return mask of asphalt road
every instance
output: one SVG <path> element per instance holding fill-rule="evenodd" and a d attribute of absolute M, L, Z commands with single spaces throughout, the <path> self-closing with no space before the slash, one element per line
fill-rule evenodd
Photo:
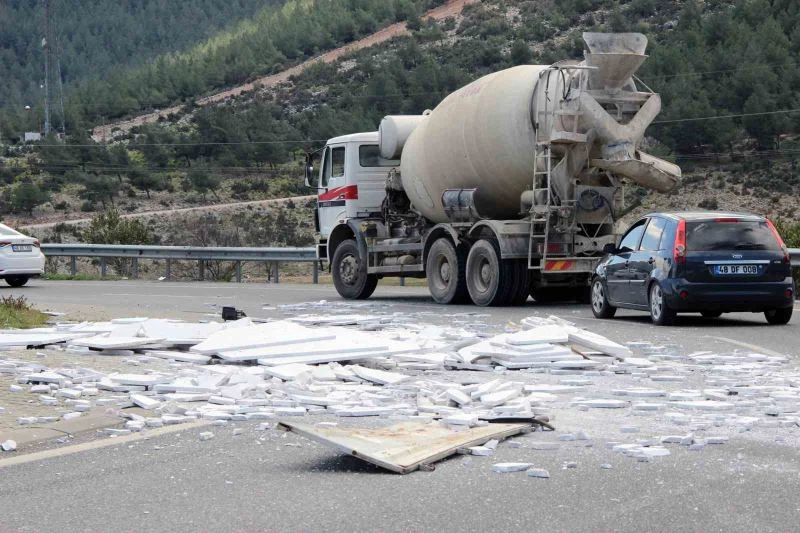
<path fill-rule="evenodd" d="M 0 531 L 574 531 L 795 531 L 800 514 L 800 464 L 796 437 L 788 444 L 744 437 L 697 453 L 678 446 L 671 455 L 645 464 L 608 451 L 600 440 L 592 448 L 565 442 L 558 450 L 542 451 L 501 445 L 493 458 L 453 458 L 438 464 L 435 472 L 418 472 L 403 476 L 389 474 L 296 436 L 275 431 L 254 432 L 254 424 L 242 423 L 212 429 L 216 438 L 200 443 L 197 428 L 128 442 L 100 441 L 101 447 L 5 467 L 0 456 Z M 596 321 L 586 305 L 558 305 L 486 310 L 468 306 L 443 308 L 433 304 L 422 288 L 386 287 L 367 302 L 386 312 L 425 313 L 430 322 L 449 322 L 454 314 L 476 312 L 475 319 L 499 326 L 532 314 L 557 314 L 617 340 L 645 340 L 679 344 L 684 350 L 730 349 L 752 345 L 763 351 L 800 355 L 800 327 L 794 322 L 782 327 L 767 326 L 762 315 L 738 314 L 711 321 L 688 315 L 672 328 L 656 328 L 643 315 L 623 312 L 616 320 Z M 59 311 L 82 311 L 111 316 L 168 316 L 198 318 L 222 305 L 235 305 L 253 316 L 282 316 L 280 305 L 327 299 L 333 307 L 341 302 L 331 287 L 303 285 L 256 285 L 137 282 L 33 282 L 29 288 L 0 290 L 0 296 L 24 294 L 37 305 Z M 491 464 L 503 461 L 529 461 L 551 471 L 551 479 L 532 479 L 523 474 L 492 474 Z M 534 433 L 520 439 L 524 442 L 558 439 L 558 433 Z M 561 469 L 565 461 L 577 462 L 577 468 Z M 558 419 L 560 425 L 576 424 L 575 420 Z M 245 431 L 233 437 L 233 426 Z"/>
<path fill-rule="evenodd" d="M 234 306 L 251 316 L 273 318 L 285 315 L 281 306 L 326 300 L 333 306 L 344 303 L 331 285 L 292 284 L 216 283 L 121 281 L 54 281 L 32 280 L 29 285 L 20 289 L 0 287 L 0 296 L 23 295 L 42 309 L 72 313 L 91 319 L 133 316 L 168 317 L 197 320 L 211 314 L 218 315 L 222 306 Z M 800 301 L 796 305 L 796 315 L 787 326 L 768 326 L 762 314 L 744 313 L 727 314 L 718 319 L 705 319 L 696 314 L 679 315 L 677 325 L 665 328 L 652 325 L 646 313 L 620 310 L 613 320 L 594 319 L 589 306 L 572 303 L 540 305 L 530 300 L 524 306 L 518 307 L 484 309 L 470 305 L 456 306 L 441 306 L 434 304 L 425 287 L 383 287 L 379 286 L 374 295 L 364 302 L 366 311 L 429 313 L 425 319 L 433 323 L 448 323 L 456 315 L 467 313 L 482 315 L 481 320 L 500 325 L 536 314 L 545 316 L 552 314 L 571 320 L 607 336 L 624 340 L 644 340 L 678 344 L 687 350 L 728 349 L 751 346 L 783 354 L 796 353 L 800 337 Z M 321 312 L 323 308 L 307 312 Z"/>

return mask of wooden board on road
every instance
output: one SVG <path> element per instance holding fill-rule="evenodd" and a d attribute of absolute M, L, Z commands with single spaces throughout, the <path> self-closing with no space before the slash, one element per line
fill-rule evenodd
<path fill-rule="evenodd" d="M 443 425 L 412 422 L 405 422 L 381 428 L 352 428 L 324 427 L 301 423 L 280 422 L 277 427 L 282 430 L 294 432 L 391 471 L 406 474 L 457 453 L 459 449 L 482 445 L 493 439 L 500 440 L 530 430 L 531 424 L 492 424 L 460 431 L 454 431 Z"/>

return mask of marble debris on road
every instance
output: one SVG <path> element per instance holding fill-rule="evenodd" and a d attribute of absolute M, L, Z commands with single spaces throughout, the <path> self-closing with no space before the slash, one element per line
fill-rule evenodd
<path fill-rule="evenodd" d="M 611 340 L 558 317 L 531 316 L 499 333 L 480 321 L 483 315 L 467 313 L 453 315 L 453 327 L 427 324 L 425 312 L 414 315 L 388 314 L 369 303 L 349 305 L 347 314 L 328 313 L 329 304 L 322 302 L 283 307 L 285 313 L 313 312 L 262 324 L 246 318 L 230 322 L 187 322 L 139 317 L 92 323 L 62 324 L 33 331 L 0 331 L 0 341 L 11 338 L 15 345 L 71 354 L 74 365 L 50 368 L 38 360 L 0 354 L 0 375 L 11 379 L 8 390 L 17 394 L 33 394 L 31 401 L 52 406 L 52 416 L 30 416 L 23 411 L 14 412 L 20 427 L 79 417 L 92 408 L 112 409 L 129 418 L 123 431 L 132 432 L 202 419 L 220 423 L 322 414 L 337 417 L 372 417 L 429 422 L 453 428 L 478 427 L 490 419 L 555 415 L 567 420 L 584 420 L 590 434 L 607 440 L 607 450 L 642 461 L 669 454 L 669 445 L 697 451 L 742 433 L 791 434 L 800 424 L 800 375 L 787 358 L 747 352 L 682 354 L 679 347 L 632 339 Z M 560 442 L 536 442 L 527 447 L 534 450 L 555 450 L 563 446 L 591 446 L 586 429 L 566 426 Z M 81 365 L 82 355 L 105 355 L 120 362 L 116 372 L 99 372 Z M 492 455 L 492 446 L 471 447 L 474 455 Z M 147 416 L 127 414 L 126 408 L 137 406 L 147 411 Z M 168 370 L 152 367 L 167 360 Z M 534 468 L 528 474 L 535 477 L 543 472 Z"/>

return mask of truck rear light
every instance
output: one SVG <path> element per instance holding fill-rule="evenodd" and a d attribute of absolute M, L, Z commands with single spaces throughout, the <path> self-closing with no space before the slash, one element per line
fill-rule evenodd
<path fill-rule="evenodd" d="M 685 264 L 686 260 L 686 221 L 681 219 L 678 223 L 674 244 L 673 259 L 676 264 Z"/>
<path fill-rule="evenodd" d="M 787 288 L 786 290 L 785 288 L 784 294 L 785 298 L 790 299 L 794 298 L 793 297 L 793 291 L 791 288 Z"/>
<path fill-rule="evenodd" d="M 776 240 L 780 247 L 783 254 L 783 264 L 791 264 L 791 259 L 788 250 L 784 242 L 771 220 L 767 219 L 766 221 Z"/>
<path fill-rule="evenodd" d="M 548 243 L 547 248 L 547 254 L 564 254 L 568 253 L 568 244 L 564 243 Z M 538 246 L 538 250 L 539 254 L 544 254 L 544 246 L 542 242 Z"/>
<path fill-rule="evenodd" d="M 687 300 L 689 296 L 689 294 L 687 290 L 681 290 L 679 293 L 679 297 L 683 300 Z"/>

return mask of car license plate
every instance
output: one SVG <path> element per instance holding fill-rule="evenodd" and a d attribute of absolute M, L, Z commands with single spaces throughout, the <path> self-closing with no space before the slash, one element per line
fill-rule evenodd
<path fill-rule="evenodd" d="M 727 265 L 714 265 L 714 273 L 717 275 L 756 275 L 760 274 L 760 269 L 759 265 L 733 264 Z"/>
<path fill-rule="evenodd" d="M 17 252 L 28 252 L 32 251 L 32 246 L 30 245 L 12 245 L 12 251 Z"/>

